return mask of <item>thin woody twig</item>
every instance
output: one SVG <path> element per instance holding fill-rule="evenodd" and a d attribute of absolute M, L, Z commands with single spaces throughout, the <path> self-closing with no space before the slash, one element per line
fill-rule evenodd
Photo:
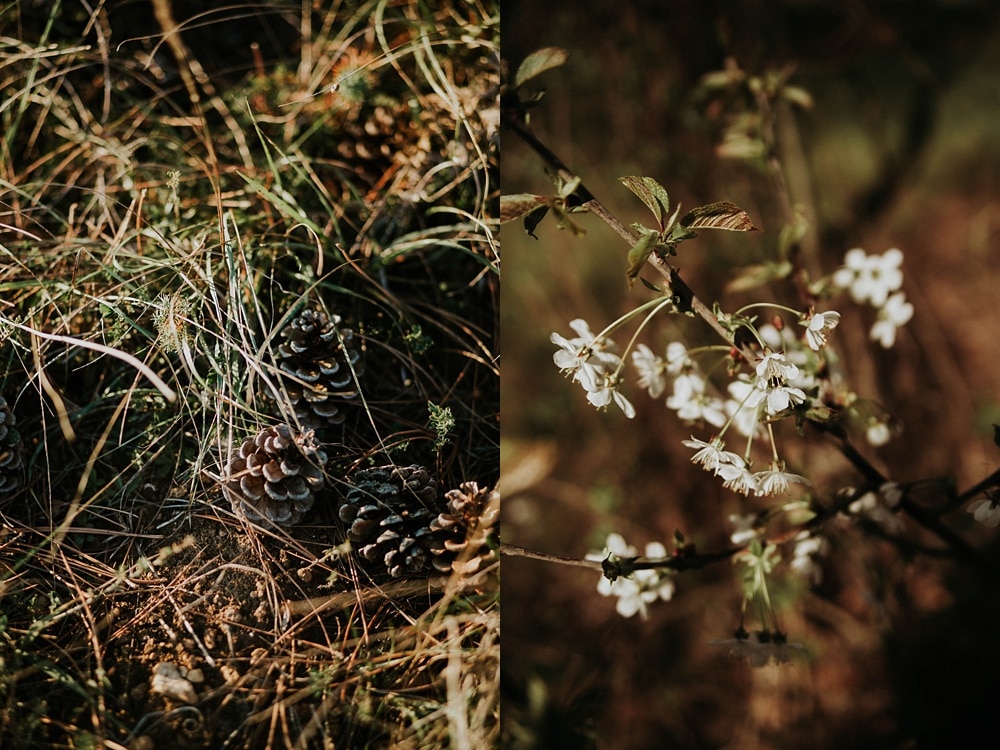
<path fill-rule="evenodd" d="M 521 557 L 567 565 L 590 568 L 600 570 L 602 566 L 600 561 L 588 560 L 534 551 L 526 548 L 511 544 L 505 543 L 500 544 L 500 551 L 502 555 L 517 557 Z"/>
<path fill-rule="evenodd" d="M 699 299 L 670 263 L 655 253 L 651 253 L 647 261 L 668 283 L 673 294 L 684 302 L 686 308 L 701 318 L 728 343 L 733 343 L 731 334 L 721 324 L 712 310 Z M 502 115 L 503 122 L 529 146 L 562 181 L 567 182 L 576 177 L 556 154 L 537 138 L 531 129 L 519 116 L 505 110 Z M 579 206 L 591 213 L 609 227 L 631 247 L 639 240 L 638 234 L 623 223 L 598 200 L 581 181 L 573 194 L 579 202 Z M 747 361 L 753 361 L 755 356 L 749 348 L 745 347 L 741 351 Z"/>

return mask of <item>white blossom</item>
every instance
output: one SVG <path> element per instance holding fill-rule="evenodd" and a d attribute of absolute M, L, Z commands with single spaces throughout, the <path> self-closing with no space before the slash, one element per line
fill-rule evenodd
<path fill-rule="evenodd" d="M 732 425 L 742 436 L 749 437 L 762 429 L 758 419 L 758 407 L 765 394 L 755 387 L 753 383 L 744 377 L 730 383 L 728 388 L 731 398 L 724 403 L 728 415 L 732 418 Z"/>
<path fill-rule="evenodd" d="M 581 384 L 583 388 L 589 392 L 597 389 L 602 374 L 615 372 L 621 363 L 621 359 L 613 351 L 614 343 L 608 339 L 597 339 L 590 330 L 588 324 L 583 319 L 575 319 L 568 324 L 579 335 L 569 340 L 554 331 L 550 336 L 550 341 L 560 347 L 553 355 L 553 362 L 566 374 L 572 374 L 572 380 Z"/>
<path fill-rule="evenodd" d="M 822 313 L 816 313 L 800 320 L 800 324 L 806 326 L 806 339 L 810 348 L 817 351 L 825 347 L 830 333 L 839 323 L 841 317 L 839 313 L 834 311 L 830 311 Z"/>
<path fill-rule="evenodd" d="M 897 330 L 908 322 L 912 318 L 914 310 L 913 305 L 906 301 L 904 292 L 897 292 L 888 299 L 878 312 L 878 319 L 873 325 L 870 332 L 870 338 L 879 342 L 882 347 L 887 349 L 894 346 Z"/>
<path fill-rule="evenodd" d="M 806 395 L 801 389 L 783 385 L 772 387 L 767 387 L 765 383 L 762 389 L 766 399 L 766 411 L 769 416 L 775 416 L 798 404 L 803 403 L 806 399 Z M 760 382 L 757 388 L 761 388 Z"/>
<path fill-rule="evenodd" d="M 665 390 L 666 384 L 665 374 L 667 365 L 665 361 L 653 353 L 651 349 L 644 344 L 639 344 L 632 353 L 632 362 L 639 374 L 638 385 L 647 390 L 651 398 L 659 398 Z"/>
<path fill-rule="evenodd" d="M 791 568 L 798 574 L 814 585 L 818 585 L 822 578 L 822 569 L 817 558 L 826 554 L 829 546 L 824 537 L 804 535 L 797 539 L 790 564 Z"/>
<path fill-rule="evenodd" d="M 833 275 L 833 283 L 840 288 L 847 289 L 854 300 L 859 303 L 869 302 L 873 307 L 882 308 L 890 294 L 902 287 L 902 272 L 900 267 L 903 260 L 903 254 L 899 249 L 893 248 L 880 255 L 867 255 L 861 248 L 853 248 L 846 253 L 844 266 Z"/>
<path fill-rule="evenodd" d="M 648 615 L 648 605 L 658 600 L 668 601 L 672 598 L 674 591 L 674 582 L 671 574 L 665 570 L 645 569 L 636 571 L 630 576 L 620 576 L 612 581 L 603 575 L 598 584 L 598 591 L 602 596 L 617 596 L 616 611 L 622 616 L 628 618 L 638 613 L 644 620 Z M 588 560 L 603 561 L 611 555 L 624 559 L 638 557 L 637 549 L 627 544 L 621 534 L 611 533 L 607 538 L 604 549 L 600 552 L 592 552 L 585 555 Z M 667 551 L 663 544 L 656 542 L 649 542 L 645 548 L 645 557 L 652 560 L 667 558 Z"/>
<path fill-rule="evenodd" d="M 768 470 L 757 472 L 754 477 L 757 486 L 756 495 L 761 496 L 768 496 L 788 493 L 791 482 L 806 485 L 810 484 L 808 479 L 802 476 L 784 471 L 772 465 Z"/>
<path fill-rule="evenodd" d="M 968 508 L 968 512 L 973 513 L 976 521 L 992 528 L 996 528 L 1000 523 L 1000 495 L 993 497 L 987 497 L 974 501 Z"/>
<path fill-rule="evenodd" d="M 716 471 L 716 475 L 722 477 L 724 481 L 723 486 L 736 492 L 746 495 L 757 492 L 758 487 L 755 475 L 748 470 L 744 465 L 730 464 L 721 464 Z"/>
<path fill-rule="evenodd" d="M 666 405 L 677 412 L 679 418 L 687 422 L 703 420 L 717 427 L 721 427 L 726 421 L 723 402 L 706 394 L 706 383 L 702 377 L 693 373 L 679 375 L 675 378 L 673 386 L 673 393 L 667 400 Z"/>
<path fill-rule="evenodd" d="M 680 374 L 683 370 L 693 366 L 693 362 L 688 355 L 687 350 L 684 344 L 680 342 L 671 342 L 667 347 L 666 354 L 667 370 L 669 374 L 676 375 Z"/>
<path fill-rule="evenodd" d="M 769 352 L 756 365 L 757 380 L 786 382 L 795 379 L 798 375 L 798 367 L 787 360 L 783 353 Z"/>
<path fill-rule="evenodd" d="M 720 466 L 731 465 L 743 467 L 745 463 L 740 455 L 724 450 L 724 442 L 718 438 L 709 443 L 697 439 L 693 437 L 689 440 L 682 441 L 685 446 L 696 449 L 696 454 L 690 459 L 694 464 L 703 466 L 706 470 L 717 473 Z"/>
<path fill-rule="evenodd" d="M 596 387 L 588 392 L 587 399 L 592 405 L 599 409 L 605 408 L 612 402 L 619 407 L 626 417 L 630 419 L 635 417 L 635 408 L 619 390 L 620 380 L 614 376 L 602 373 L 599 377 Z"/>
<path fill-rule="evenodd" d="M 898 485 L 894 483 L 887 483 L 881 486 L 879 493 L 869 492 L 850 504 L 849 511 L 854 514 L 863 517 L 879 526 L 888 533 L 900 533 L 904 528 L 903 522 L 894 511 L 901 497 L 898 493 Z"/>

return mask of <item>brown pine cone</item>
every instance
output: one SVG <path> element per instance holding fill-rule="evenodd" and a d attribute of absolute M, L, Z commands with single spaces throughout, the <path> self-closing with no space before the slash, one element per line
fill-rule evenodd
<path fill-rule="evenodd" d="M 12 411 L 4 398 L 0 395 L 0 494 L 6 494 L 15 491 L 21 487 L 23 478 L 22 449 L 19 436 L 14 427 L 16 420 Z"/>
<path fill-rule="evenodd" d="M 432 549 L 440 546 L 435 540 L 430 524 L 438 516 L 437 484 L 424 467 L 413 465 L 404 467 L 384 466 L 359 471 L 352 477 L 353 485 L 348 491 L 339 510 L 339 516 L 348 526 L 347 536 L 361 556 L 395 577 L 424 574 L 432 571 L 435 558 Z"/>
<path fill-rule="evenodd" d="M 245 440 L 236 456 L 229 463 L 223 488 L 236 513 L 254 521 L 260 521 L 282 526 L 289 526 L 298 522 L 314 503 L 316 494 L 326 485 L 322 468 L 327 463 L 327 455 L 317 444 L 312 430 L 298 432 L 286 424 L 279 424 L 263 429 L 254 436 Z"/>
<path fill-rule="evenodd" d="M 362 373 L 359 352 L 352 347 L 353 331 L 348 328 L 338 328 L 341 322 L 339 315 L 331 319 L 322 310 L 306 309 L 282 330 L 281 335 L 285 340 L 278 346 L 277 357 L 279 369 L 290 376 L 281 378 L 284 391 L 301 425 L 315 429 L 344 422 L 343 404 L 359 395 L 354 378 Z M 279 393 L 276 398 L 284 398 L 284 393 Z"/>
<path fill-rule="evenodd" d="M 495 559 L 495 552 L 488 546 L 499 515 L 499 495 L 494 491 L 479 488 L 476 482 L 466 482 L 445 494 L 448 509 L 432 521 L 431 529 L 440 546 L 434 550 L 436 556 L 435 567 L 440 570 L 452 570 L 467 575 L 474 573 L 488 560 Z"/>

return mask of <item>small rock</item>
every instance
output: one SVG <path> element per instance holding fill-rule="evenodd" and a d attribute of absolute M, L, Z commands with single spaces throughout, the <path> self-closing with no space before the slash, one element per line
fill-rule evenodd
<path fill-rule="evenodd" d="M 177 701 L 188 704 L 194 704 L 199 700 L 192 682 L 183 677 L 177 665 L 167 662 L 159 662 L 154 669 L 150 687 L 152 692 L 158 693 Z"/>

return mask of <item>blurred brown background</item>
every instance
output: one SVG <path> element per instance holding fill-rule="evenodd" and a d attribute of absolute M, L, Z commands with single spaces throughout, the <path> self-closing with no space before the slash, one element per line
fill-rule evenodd
<path fill-rule="evenodd" d="M 832 272 L 852 246 L 877 254 L 895 246 L 904 250 L 904 290 L 917 311 L 890 352 L 867 341 L 873 311 L 840 301 L 844 319 L 833 337 L 847 381 L 857 393 L 877 399 L 898 419 L 903 431 L 886 447 L 861 449 L 887 476 L 902 481 L 952 475 L 961 491 L 987 475 L 1000 463 L 990 424 L 1000 421 L 999 294 L 1000 272 L 1000 7 L 986 0 L 919 2 L 725 2 L 537 3 L 503 1 L 502 53 L 513 69 L 534 48 L 560 45 L 572 54 L 567 65 L 543 75 L 547 96 L 531 118 L 537 133 L 621 220 L 652 223 L 642 204 L 616 181 L 623 174 L 655 176 L 685 208 L 728 199 L 747 209 L 763 234 L 707 233 L 681 246 L 677 265 L 698 295 L 731 311 L 753 299 L 795 300 L 779 284 L 762 294 L 723 295 L 723 284 L 743 265 L 775 257 L 782 216 L 769 179 L 757 169 L 717 157 L 723 106 L 698 95 L 699 79 L 732 58 L 751 74 L 794 64 L 792 82 L 813 94 L 811 110 L 778 110 L 778 136 L 789 192 L 812 221 L 806 264 L 817 273 Z M 502 681 L 506 747 L 517 748 L 874 748 L 967 746 L 991 735 L 999 658 L 992 640 L 1000 623 L 999 583 L 946 555 L 925 555 L 839 524 L 819 587 L 780 590 L 782 624 L 809 652 L 795 665 L 751 670 L 710 641 L 729 637 L 739 618 L 740 590 L 728 564 L 682 575 L 673 602 L 653 604 L 649 620 L 624 620 L 596 591 L 597 575 L 584 569 L 504 557 Z M 588 235 L 578 240 L 544 221 L 534 241 L 515 223 L 503 228 L 502 367 L 504 542 L 580 558 L 616 530 L 640 549 L 649 541 L 668 542 L 679 528 L 705 552 L 727 546 L 726 516 L 749 506 L 692 465 L 680 439 L 711 434 L 705 427 L 687 427 L 636 387 L 631 366 L 625 391 L 640 413 L 631 422 L 616 411 L 598 414 L 552 364 L 551 331 L 569 335 L 568 321 L 583 316 L 595 332 L 651 294 L 625 285 L 625 245 L 593 217 L 579 218 Z M 784 424 L 779 440 L 793 468 L 807 470 L 820 498 L 858 478 L 831 447 Z M 503 193 L 553 192 L 538 159 L 510 132 L 502 135 Z M 655 326 L 641 338 L 658 352 L 672 339 L 715 344 L 697 320 L 678 318 L 675 327 Z M 977 525 L 963 507 L 942 518 L 994 562 L 996 532 Z M 943 545 L 908 522 L 907 538 L 932 549 Z"/>

